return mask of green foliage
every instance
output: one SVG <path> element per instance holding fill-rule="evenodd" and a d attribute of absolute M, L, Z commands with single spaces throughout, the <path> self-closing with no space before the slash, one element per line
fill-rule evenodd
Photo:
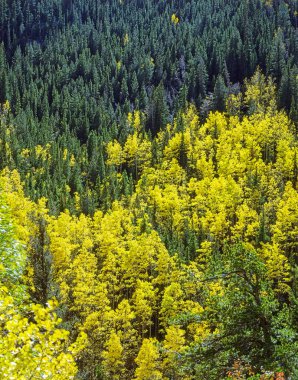
<path fill-rule="evenodd" d="M 252 76 L 258 65 L 267 74 L 273 76 L 277 84 L 279 105 L 287 110 L 294 121 L 298 121 L 297 57 L 295 1 L 274 1 L 268 9 L 267 2 L 234 0 L 225 1 L 224 7 L 219 7 L 212 0 L 175 2 L 154 0 L 132 1 L 106 0 L 99 4 L 97 0 L 59 1 L 55 0 L 39 3 L 26 0 L 2 0 L 0 6 L 0 103 L 10 102 L 12 112 L 9 117 L 10 136 L 0 133 L 0 167 L 18 168 L 24 182 L 26 194 L 35 200 L 43 196 L 50 199 L 49 208 L 55 215 L 66 208 L 74 212 L 79 210 L 92 215 L 97 207 L 107 208 L 125 190 L 125 184 L 118 178 L 108 184 L 105 180 L 106 171 L 104 145 L 115 139 L 122 143 L 132 131 L 126 119 L 128 113 L 138 109 L 144 112 L 147 132 L 153 137 L 187 106 L 188 101 L 194 102 L 205 118 L 211 110 L 224 110 L 228 95 L 237 95 L 245 78 Z M 248 105 L 253 113 L 255 108 L 252 98 Z M 44 150 L 42 156 L 35 151 L 36 146 Z M 10 146 L 10 152 L 5 145 L 6 140 Z M 81 199 L 76 206 L 76 195 Z"/>

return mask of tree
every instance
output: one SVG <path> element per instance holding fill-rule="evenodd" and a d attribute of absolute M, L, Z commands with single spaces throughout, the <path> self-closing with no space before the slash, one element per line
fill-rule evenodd
<path fill-rule="evenodd" d="M 103 365 L 105 372 L 109 379 L 114 380 L 121 379 L 121 374 L 123 373 L 124 363 L 122 358 L 123 356 L 123 348 L 119 336 L 116 332 L 112 332 L 107 342 L 106 349 L 102 355 L 104 359 Z"/>
<path fill-rule="evenodd" d="M 213 106 L 215 110 L 223 111 L 225 110 L 225 106 L 227 94 L 227 91 L 224 80 L 222 76 L 223 75 L 219 75 L 216 80 L 214 88 L 214 98 L 213 100 L 214 104 Z"/>
<path fill-rule="evenodd" d="M 45 309 L 38 305 L 33 305 L 27 312 L 28 317 L 23 317 L 17 310 L 13 304 L 13 299 L 5 294 L 5 288 L 1 287 L 1 298 L 2 300 L 0 308 L 1 322 L 1 330 L 6 333 L 0 334 L 0 347 L 1 351 L 0 362 L 0 374 L 3 378 L 8 377 L 12 379 L 30 378 L 39 379 L 51 378 L 56 380 L 69 379 L 74 379 L 77 372 L 77 367 L 75 361 L 75 357 L 82 348 L 84 343 L 84 335 L 74 344 L 70 345 L 69 332 L 58 327 L 61 321 L 53 312 L 54 303 L 49 303 L 49 307 Z"/>
<path fill-rule="evenodd" d="M 56 316 L 55 310 L 58 306 L 57 302 L 49 300 L 46 307 L 32 303 L 29 297 L 28 289 L 24 282 L 24 275 L 26 267 L 26 252 L 23 246 L 16 239 L 17 234 L 10 220 L 9 209 L 1 185 L 0 190 L 0 222 L 2 234 L 0 240 L 0 260 L 1 264 L 0 287 L 0 324 L 1 328 L 0 337 L 0 376 L 4 378 L 17 379 L 27 379 L 31 378 L 40 379 L 50 378 L 55 379 L 74 379 L 77 372 L 76 359 L 85 344 L 85 335 L 81 333 L 72 345 L 69 331 L 60 328 L 62 320 Z"/>
<path fill-rule="evenodd" d="M 154 137 L 158 132 L 164 128 L 168 121 L 169 116 L 169 112 L 165 96 L 165 92 L 164 87 L 161 82 L 155 90 L 154 90 L 152 95 L 148 113 L 147 128 L 149 128 Z"/>
<path fill-rule="evenodd" d="M 274 296 L 266 268 L 254 250 L 247 245 L 240 244 L 233 247 L 227 248 L 220 258 L 220 263 L 213 264 L 219 271 L 207 275 L 206 281 L 210 282 L 207 286 L 211 291 L 208 302 L 208 310 L 205 315 L 207 321 L 217 327 L 212 334 L 208 337 L 203 345 L 195 345 L 190 349 L 197 363 L 203 360 L 204 366 L 198 364 L 194 366 L 196 373 L 209 374 L 209 378 L 213 379 L 224 376 L 235 360 L 243 360 L 247 363 L 252 363 L 255 370 L 260 374 L 263 368 L 277 369 L 281 365 L 278 350 L 284 345 L 283 338 L 279 339 L 278 331 L 281 316 L 287 307 L 279 305 Z M 211 290 L 216 280 L 219 290 L 215 292 Z"/>
<path fill-rule="evenodd" d="M 158 348 L 154 339 L 144 339 L 141 347 L 137 357 L 135 360 L 138 366 L 135 372 L 135 380 L 157 380 L 162 379 L 162 374 L 159 369 L 159 355 Z"/>

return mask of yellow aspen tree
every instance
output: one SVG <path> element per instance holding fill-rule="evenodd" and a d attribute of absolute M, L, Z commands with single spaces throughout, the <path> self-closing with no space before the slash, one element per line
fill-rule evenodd
<path fill-rule="evenodd" d="M 273 227 L 273 241 L 279 244 L 281 249 L 287 257 L 292 261 L 297 254 L 298 241 L 297 243 L 298 229 L 298 193 L 296 189 L 294 189 L 292 183 L 288 182 L 282 197 L 278 205 L 277 212 L 277 219 L 275 224 Z"/>
<path fill-rule="evenodd" d="M 135 361 L 137 365 L 137 368 L 135 372 L 134 380 L 160 380 L 163 378 L 160 369 L 159 371 L 160 363 L 160 356 L 159 351 L 157 345 L 157 341 L 154 339 L 148 339 L 144 338 L 143 342 L 137 357 L 136 357 Z"/>
<path fill-rule="evenodd" d="M 114 323 L 113 327 L 116 329 L 118 334 L 120 338 L 123 349 L 123 359 L 125 363 L 125 369 L 123 373 L 123 379 L 129 380 L 133 377 L 134 365 L 135 367 L 134 359 L 136 358 L 138 351 L 140 342 L 140 338 L 135 327 L 135 320 L 136 316 L 128 300 L 124 298 L 119 304 L 117 308 L 114 313 L 113 318 Z"/>
<path fill-rule="evenodd" d="M 132 217 L 130 211 L 126 209 L 118 202 L 114 202 L 111 209 L 104 215 L 100 212 L 96 212 L 93 219 L 93 239 L 94 243 L 98 248 L 96 252 L 97 256 L 102 260 L 106 258 L 109 251 L 117 254 L 118 250 L 126 247 L 126 242 L 133 239 L 135 228 L 132 224 Z"/>
<path fill-rule="evenodd" d="M 260 227 L 259 216 L 257 212 L 254 209 L 250 208 L 246 201 L 237 207 L 236 216 L 237 220 L 235 224 L 232 229 L 232 235 L 233 239 L 238 240 L 254 242 L 257 235 Z"/>
<path fill-rule="evenodd" d="M 122 380 L 123 378 L 124 367 L 123 354 L 123 347 L 119 335 L 114 331 L 112 331 L 108 340 L 107 339 L 106 348 L 102 353 L 103 361 L 103 365 L 104 371 L 106 375 L 109 379 L 114 380 Z"/>
<path fill-rule="evenodd" d="M 260 256 L 264 261 L 268 270 L 268 274 L 269 278 L 273 280 L 276 284 L 275 289 L 279 292 L 287 292 L 290 290 L 288 284 L 291 278 L 290 269 L 289 259 L 285 256 L 280 247 L 277 243 L 266 243 L 261 245 L 263 246 L 258 250 Z"/>
<path fill-rule="evenodd" d="M 141 130 L 143 123 L 144 118 L 144 114 L 138 110 L 136 110 L 133 112 L 128 114 L 127 120 L 129 125 L 133 127 L 136 132 L 141 132 Z"/>
<path fill-rule="evenodd" d="M 89 218 L 83 215 L 78 218 L 70 215 L 71 214 L 67 211 L 60 214 L 57 219 L 53 217 L 49 219 L 47 229 L 48 234 L 50 239 L 50 243 L 49 247 L 51 251 L 53 259 L 53 277 L 59 286 L 62 299 L 67 303 L 69 302 L 69 294 L 71 290 L 73 278 L 73 274 L 72 271 L 75 258 L 81 251 L 92 249 L 91 229 L 90 231 L 91 222 Z"/>
<path fill-rule="evenodd" d="M 127 33 L 124 35 L 123 42 L 124 46 L 128 44 L 129 40 L 129 37 Z"/>
<path fill-rule="evenodd" d="M 73 300 L 72 304 L 70 305 L 71 309 L 78 312 L 81 316 L 86 316 L 98 309 L 97 300 L 98 302 L 98 297 L 97 293 L 98 289 L 97 270 L 97 260 L 94 254 L 85 250 L 77 255 L 73 262 L 72 269 L 72 273 L 73 279 L 70 285 L 71 289 L 71 297 Z"/>
<path fill-rule="evenodd" d="M 123 256 L 123 266 L 122 270 L 123 274 L 123 279 L 127 287 L 132 287 L 136 285 L 137 279 L 148 281 L 152 280 L 156 273 L 158 260 L 163 258 L 169 260 L 169 256 L 157 233 L 154 231 L 150 231 L 150 233 L 143 233 L 127 243 L 128 248 Z M 160 265 L 160 272 L 162 269 Z"/>
<path fill-rule="evenodd" d="M 90 377 L 95 375 L 102 353 L 105 349 L 105 345 L 107 341 L 113 324 L 113 320 L 111 317 L 111 309 L 106 288 L 106 284 L 98 283 L 95 288 L 93 294 L 90 294 L 90 300 L 94 300 L 94 305 L 88 304 L 89 312 L 88 314 L 84 309 L 84 305 L 81 306 L 81 314 L 78 319 L 73 320 L 75 321 L 74 330 L 77 331 L 83 331 L 87 336 L 87 343 L 81 355 L 81 361 L 86 369 L 90 372 Z"/>
<path fill-rule="evenodd" d="M 150 336 L 151 334 L 151 330 L 152 320 L 153 314 L 155 310 L 156 298 L 156 292 L 152 284 L 144 281 L 138 280 L 137 282 L 137 286 L 132 298 L 133 302 L 133 309 L 135 313 L 137 319 L 136 324 L 142 337 L 149 331 Z"/>
<path fill-rule="evenodd" d="M 112 143 L 112 141 L 107 144 L 107 148 L 106 148 L 108 156 L 107 164 L 110 165 L 114 165 L 119 167 L 125 162 L 123 150 L 120 144 L 115 139 Z"/>
<path fill-rule="evenodd" d="M 275 113 L 277 108 L 276 99 L 276 88 L 273 81 L 270 77 L 267 79 L 258 68 L 257 70 L 251 79 L 245 82 L 246 87 L 244 99 L 244 103 L 248 106 L 251 113 L 267 113 L 271 114 Z"/>
<path fill-rule="evenodd" d="M 165 289 L 161 303 L 160 310 L 160 323 L 163 328 L 166 328 L 170 323 L 172 318 L 176 317 L 182 309 L 183 299 L 183 292 L 179 283 L 173 282 Z"/>
<path fill-rule="evenodd" d="M 185 331 L 177 325 L 171 325 L 166 329 L 166 333 L 165 338 L 163 342 L 163 349 L 164 353 L 163 354 L 164 358 L 162 364 L 163 372 L 168 378 L 172 378 L 173 376 L 177 379 L 183 379 L 179 375 L 179 357 L 185 349 Z"/>
<path fill-rule="evenodd" d="M 129 166 L 135 170 L 136 175 L 138 175 L 138 172 L 146 167 L 148 167 L 151 162 L 152 157 L 151 148 L 151 142 L 146 138 L 141 139 L 136 131 L 134 134 L 128 136 L 124 146 L 124 152 L 126 160 Z"/>
<path fill-rule="evenodd" d="M 123 279 L 124 275 L 122 268 L 125 254 L 125 249 L 119 246 L 116 250 L 112 250 L 107 253 L 105 259 L 102 264 L 101 269 L 98 275 L 98 280 L 106 282 L 109 299 L 110 299 L 112 308 L 117 304 L 122 297 L 122 291 L 125 286 Z M 107 283 L 106 280 L 108 277 L 109 281 Z"/>
<path fill-rule="evenodd" d="M 172 23 L 175 25 L 177 25 L 179 23 L 179 19 L 177 15 L 176 14 L 172 14 L 171 19 Z"/>

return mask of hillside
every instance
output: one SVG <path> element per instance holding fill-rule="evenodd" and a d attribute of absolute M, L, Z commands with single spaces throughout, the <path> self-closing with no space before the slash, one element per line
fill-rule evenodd
<path fill-rule="evenodd" d="M 74 211 L 74 192 L 79 193 L 81 200 L 81 211 L 93 214 L 97 207 L 106 207 L 106 200 L 100 191 L 106 175 L 104 145 L 114 139 L 124 142 L 130 132 L 126 122 L 128 112 L 141 109 L 146 115 L 146 129 L 153 137 L 185 107 L 187 100 L 200 109 L 200 116 L 205 118 L 211 110 L 224 111 L 226 98 L 231 93 L 238 94 L 245 78 L 252 76 L 258 67 L 266 74 L 274 78 L 278 87 L 278 105 L 289 113 L 293 121 L 298 121 L 297 65 L 298 61 L 297 34 L 297 1 L 279 1 L 241 0 L 225 1 L 224 6 L 217 0 L 191 1 L 163 1 L 157 0 L 133 1 L 107 0 L 100 4 L 94 0 L 66 1 L 39 1 L 1 0 L 0 31 L 2 46 L 0 50 L 0 104 L 9 100 L 14 120 L 15 132 L 13 137 L 11 162 L 1 159 L 0 167 L 18 168 L 25 183 L 26 194 L 36 200 L 43 195 L 50 200 L 50 208 L 55 215 L 66 208 Z M 47 149 L 51 158 L 45 166 L 34 153 L 22 157 L 39 145 Z M 65 197 L 65 186 L 70 187 L 70 196 Z M 27 168 L 35 168 L 33 173 Z"/>
<path fill-rule="evenodd" d="M 297 5 L 295 1 L 221 1 L 215 0 L 140 1 L 120 0 L 40 1 L 0 0 L 0 378 L 14 380 L 241 380 L 298 379 L 298 287 L 298 141 Z"/>

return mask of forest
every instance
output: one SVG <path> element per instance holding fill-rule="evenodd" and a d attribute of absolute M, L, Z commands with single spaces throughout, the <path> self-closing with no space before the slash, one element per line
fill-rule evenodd
<path fill-rule="evenodd" d="M 298 376 L 298 8 L 296 0 L 101 0 L 39 0 L 0 0 L 0 378 L 12 380 L 230 380 L 296 380 Z"/>

